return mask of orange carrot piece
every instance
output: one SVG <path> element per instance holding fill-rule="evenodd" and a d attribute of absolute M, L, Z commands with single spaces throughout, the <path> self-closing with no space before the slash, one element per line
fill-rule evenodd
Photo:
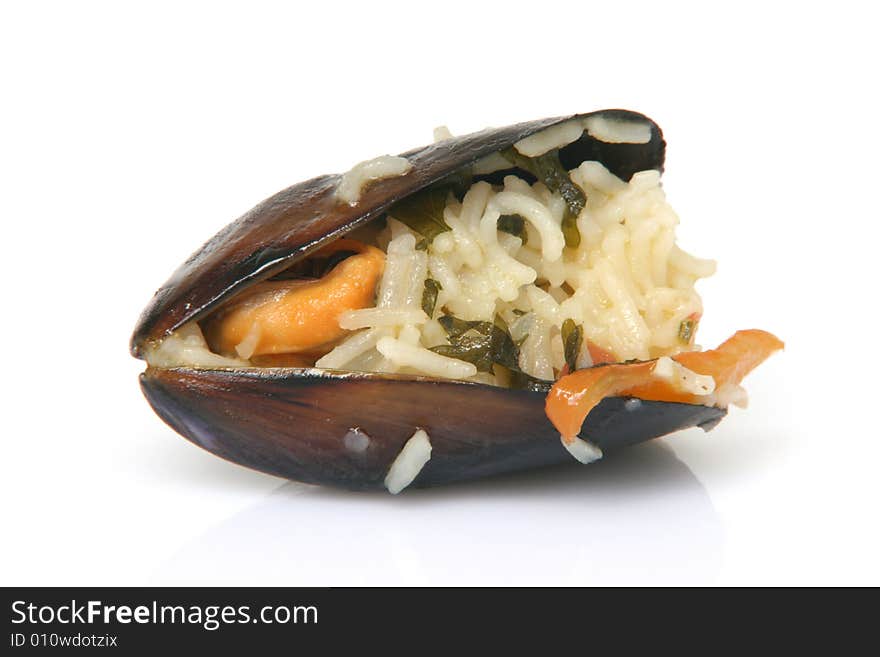
<path fill-rule="evenodd" d="M 548 417 L 560 433 L 564 442 L 569 443 L 576 438 L 589 412 L 605 397 L 620 395 L 650 400 L 690 403 L 700 403 L 702 397 L 680 391 L 665 380 L 655 379 L 652 375 L 656 361 L 644 361 L 639 363 L 611 364 L 580 370 L 558 379 L 547 397 L 545 409 Z M 673 359 L 696 373 L 713 376 L 717 387 L 727 384 L 739 384 L 744 377 L 774 352 L 785 347 L 780 340 L 768 332 L 752 329 L 737 332 L 715 350 L 681 353 Z"/>
<path fill-rule="evenodd" d="M 758 329 L 738 331 L 716 349 L 699 352 L 686 352 L 678 355 L 673 358 L 685 367 L 699 374 L 710 375 L 715 379 L 716 389 L 726 384 L 739 384 L 745 376 L 759 365 L 774 352 L 784 348 L 784 343 L 772 334 Z M 655 379 L 633 389 L 626 391 L 628 395 L 648 400 L 700 403 L 699 397 L 694 395 L 677 391 L 664 381 Z"/>
<path fill-rule="evenodd" d="M 571 443 L 577 436 L 588 413 L 605 397 L 618 395 L 625 390 L 644 382 L 651 376 L 655 364 L 654 360 L 645 362 L 626 364 L 609 364 L 578 370 L 557 380 L 548 394 L 545 405 L 546 414 L 557 429 L 566 443 Z"/>

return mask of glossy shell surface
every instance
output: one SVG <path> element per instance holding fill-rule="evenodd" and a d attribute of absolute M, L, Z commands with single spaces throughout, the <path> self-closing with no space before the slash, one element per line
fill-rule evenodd
<path fill-rule="evenodd" d="M 150 369 L 141 376 L 142 389 L 155 410 L 170 426 L 193 442 L 223 458 L 271 474 L 307 482 L 360 490 L 383 488 L 386 473 L 402 447 L 419 427 L 428 431 L 432 447 L 431 457 L 412 485 L 430 486 L 571 461 L 544 412 L 545 393 L 507 390 L 486 385 L 413 378 L 315 372 L 307 370 L 243 371 L 212 371 L 181 369 Z M 709 407 L 609 397 L 592 411 L 582 434 L 608 452 L 696 425 L 709 429 L 723 417 L 724 411 Z M 367 439 L 351 440 L 352 432 Z"/>

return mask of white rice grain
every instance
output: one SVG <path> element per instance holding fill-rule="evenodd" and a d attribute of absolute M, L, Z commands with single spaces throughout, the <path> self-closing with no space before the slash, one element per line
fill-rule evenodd
<path fill-rule="evenodd" d="M 572 180 L 586 191 L 591 190 L 597 190 L 607 195 L 611 195 L 625 190 L 628 184 L 622 180 L 608 170 L 602 163 L 595 161 L 585 161 L 575 170 L 571 174 Z"/>
<path fill-rule="evenodd" d="M 476 375 L 477 370 L 475 365 L 458 359 L 446 357 L 419 346 L 415 346 L 391 337 L 382 337 L 377 344 L 377 350 L 398 367 L 407 367 L 412 368 L 431 376 L 454 379 L 465 379 Z"/>
<path fill-rule="evenodd" d="M 359 163 L 341 177 L 335 192 L 338 199 L 353 206 L 357 204 L 363 188 L 373 181 L 403 175 L 411 169 L 412 165 L 405 157 L 384 155 L 379 157 Z"/>
<path fill-rule="evenodd" d="M 501 215 L 519 215 L 533 225 L 540 235 L 542 258 L 553 262 L 561 257 L 565 242 L 563 234 L 559 223 L 555 221 L 549 209 L 538 201 L 523 194 L 505 191 L 497 194 L 491 201 L 490 205 Z"/>
<path fill-rule="evenodd" d="M 361 331 L 349 337 L 324 356 L 317 360 L 316 367 L 330 369 L 341 369 L 355 359 L 375 347 L 379 339 L 388 334 L 387 329 L 371 329 L 365 331 Z"/>
<path fill-rule="evenodd" d="M 386 489 L 392 494 L 398 494 L 412 483 L 430 459 L 432 451 L 432 447 L 428 434 L 420 428 L 407 441 L 391 465 L 384 481 Z"/>
<path fill-rule="evenodd" d="M 642 121 L 615 119 L 599 115 L 584 118 L 584 127 L 592 137 L 606 143 L 622 143 L 643 144 L 649 142 L 651 138 L 651 127 L 649 123 Z"/>
<path fill-rule="evenodd" d="M 436 127 L 433 131 L 433 137 L 434 143 L 438 143 L 445 140 L 453 138 L 454 136 L 446 125 Z"/>
<path fill-rule="evenodd" d="M 515 143 L 514 147 L 520 153 L 529 157 L 535 157 L 545 154 L 551 150 L 563 147 L 579 139 L 585 129 L 579 120 L 570 120 L 540 131 Z"/>
<path fill-rule="evenodd" d="M 367 308 L 348 311 L 341 314 L 338 321 L 341 328 L 348 330 L 355 330 L 363 328 L 389 327 L 404 324 L 421 324 L 429 319 L 422 309 L 406 307 L 396 309 L 382 308 Z"/>
<path fill-rule="evenodd" d="M 144 357 L 148 364 L 155 367 L 232 368 L 247 366 L 247 361 L 233 358 L 228 358 L 212 352 L 209 347 L 197 323 L 189 322 L 157 344 L 148 346 L 145 350 Z"/>
<path fill-rule="evenodd" d="M 603 454 L 602 450 L 594 444 L 581 438 L 576 437 L 568 443 L 563 437 L 561 441 L 566 450 L 579 462 L 585 464 L 589 464 L 602 458 Z"/>

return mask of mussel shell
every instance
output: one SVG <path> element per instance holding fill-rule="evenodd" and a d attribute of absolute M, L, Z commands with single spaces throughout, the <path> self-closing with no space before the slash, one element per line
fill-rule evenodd
<path fill-rule="evenodd" d="M 359 490 L 382 489 L 389 467 L 417 428 L 426 429 L 432 446 L 431 458 L 411 485 L 431 486 L 572 461 L 544 412 L 545 393 L 510 390 L 479 384 L 412 377 L 302 370 L 206 370 L 149 368 L 141 377 L 141 386 L 149 402 L 164 421 L 189 440 L 222 458 L 274 475 L 306 482 Z M 608 452 L 695 425 L 710 429 L 725 416 L 725 410 L 696 405 L 607 398 L 590 413 L 582 434 Z M 362 442 L 345 439 L 355 431 L 370 438 L 365 450 Z"/>
<path fill-rule="evenodd" d="M 165 422 L 191 441 L 228 460 L 278 476 L 357 490 L 382 488 L 388 469 L 409 437 L 420 427 L 428 432 L 434 451 L 413 485 L 428 486 L 571 461 L 544 412 L 545 393 L 510 390 L 480 384 L 405 376 L 281 368 L 254 368 L 227 370 L 149 367 L 141 376 L 141 387 L 150 404 Z M 570 169 L 587 160 L 597 160 L 626 181 L 637 171 L 664 168 L 665 145 L 660 128 L 644 115 L 624 110 L 605 111 L 534 121 L 458 137 L 402 154 L 413 164 L 408 174 L 374 182 L 365 189 L 355 207 L 338 201 L 334 194 L 340 175 L 322 176 L 294 185 L 267 199 L 213 237 L 172 275 L 144 310 L 131 338 L 131 354 L 142 358 L 144 346 L 167 335 L 189 321 L 198 320 L 250 286 L 280 273 L 308 254 L 383 213 L 396 202 L 497 151 L 543 129 L 568 120 L 595 115 L 650 124 L 652 138 L 645 144 L 609 144 L 587 134 L 560 150 L 560 159 Z M 711 428 L 726 414 L 724 410 L 703 406 L 609 398 L 592 411 L 582 433 L 606 452 L 692 426 Z M 371 439 L 364 450 L 352 448 L 364 444 L 363 435 Z M 354 431 L 360 441 L 345 439 Z"/>
<path fill-rule="evenodd" d="M 646 123 L 651 126 L 651 140 L 643 144 L 608 144 L 595 139 L 585 132 L 581 139 L 560 150 L 560 158 L 569 166 L 590 159 L 598 159 L 627 181 L 636 170 L 663 169 L 665 146 L 660 128 L 644 115 L 624 110 L 604 110 L 599 112 L 534 121 L 453 138 L 402 154 L 413 164 L 411 170 L 404 175 L 376 181 L 366 188 L 355 206 L 340 202 L 333 196 L 340 175 L 321 176 L 292 186 L 269 198 L 223 229 L 187 260 L 157 292 L 142 314 L 131 339 L 131 353 L 140 358 L 145 343 L 159 339 L 191 320 L 198 319 L 250 286 L 277 274 L 322 246 L 381 214 L 397 201 L 488 155 L 508 147 L 520 140 L 543 129 L 570 119 L 598 115 L 608 118 Z"/>

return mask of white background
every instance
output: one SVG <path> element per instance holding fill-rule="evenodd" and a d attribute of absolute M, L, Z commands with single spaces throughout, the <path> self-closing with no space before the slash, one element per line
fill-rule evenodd
<path fill-rule="evenodd" d="M 2 219 L 2 519 L 0 584 L 589 584 L 593 583 L 752 584 L 880 584 L 877 298 L 878 162 L 880 155 L 876 20 L 866 3 L 696 3 L 579 2 L 297 3 L 4 3 L 0 15 L 0 215 Z M 784 338 L 788 347 L 750 377 L 751 409 L 734 411 L 711 435 L 694 429 L 601 462 L 404 495 L 349 494 L 289 483 L 223 462 L 178 437 L 151 412 L 137 386 L 141 363 L 128 357 L 127 340 L 142 307 L 179 262 L 224 224 L 289 183 L 429 142 L 432 128 L 446 123 L 454 133 L 603 107 L 635 108 L 657 119 L 668 140 L 666 192 L 682 218 L 678 242 L 698 255 L 719 259 L 719 272 L 700 287 L 707 307 L 699 342 L 713 346 L 738 328 L 763 327 Z"/>

